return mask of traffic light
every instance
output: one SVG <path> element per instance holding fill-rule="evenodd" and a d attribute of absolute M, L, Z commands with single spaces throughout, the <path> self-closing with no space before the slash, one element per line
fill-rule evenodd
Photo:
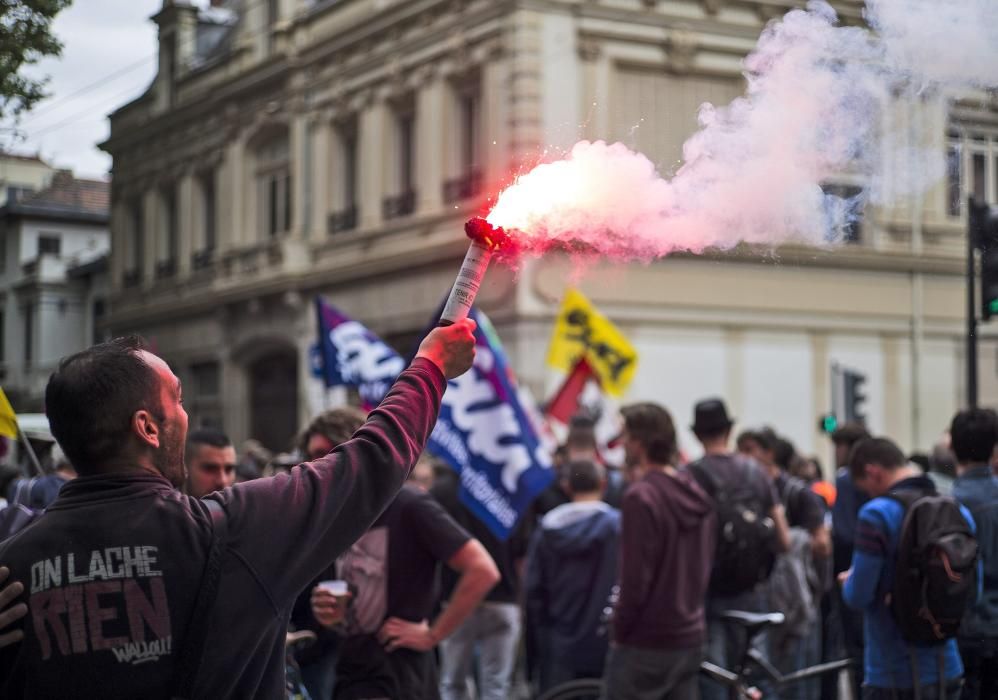
<path fill-rule="evenodd" d="M 866 380 L 866 376 L 856 371 L 846 369 L 842 371 L 843 381 L 843 401 L 845 422 L 853 422 L 865 424 L 866 418 L 864 405 L 867 399 L 864 387 Z"/>
<path fill-rule="evenodd" d="M 819 430 L 830 435 L 836 431 L 838 427 L 838 419 L 834 413 L 828 413 L 821 416 L 819 420 Z"/>
<path fill-rule="evenodd" d="M 998 207 L 993 207 L 971 200 L 969 210 L 969 233 L 972 237 L 973 245 L 981 251 L 980 263 L 981 267 L 981 315 L 983 320 L 987 320 L 994 316 L 998 316 Z"/>

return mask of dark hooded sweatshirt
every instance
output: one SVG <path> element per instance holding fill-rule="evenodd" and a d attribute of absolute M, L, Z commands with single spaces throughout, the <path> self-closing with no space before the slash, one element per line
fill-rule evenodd
<path fill-rule="evenodd" d="M 707 637 L 704 604 L 715 549 L 716 523 L 713 502 L 692 477 L 686 471 L 671 475 L 654 470 L 629 488 L 623 499 L 622 514 L 620 597 L 614 615 L 614 633 L 616 642 L 623 645 L 657 649 L 688 649 L 702 645 Z"/>
<path fill-rule="evenodd" d="M 165 478 L 145 472 L 84 476 L 68 483 L 43 517 L 0 546 L 0 559 L 25 586 L 24 642 L 0 650 L 0 698 L 169 698 L 175 663 L 195 605 L 210 542 L 211 518 L 205 503 L 177 492 Z M 439 369 L 426 359 L 416 359 L 354 437 L 321 459 L 295 467 L 291 473 L 243 483 L 208 496 L 221 504 L 228 515 L 228 543 L 194 698 L 283 698 L 285 682 L 284 640 L 291 608 L 297 594 L 363 534 L 397 494 L 434 425 L 446 381 Z"/>
<path fill-rule="evenodd" d="M 559 681 L 587 675 L 597 677 L 601 676 L 609 639 L 602 613 L 607 606 L 617 575 L 620 522 L 620 513 L 601 501 L 563 504 L 546 513 L 531 541 L 525 583 L 527 623 L 527 634 L 532 635 L 531 646 L 539 652 L 542 680 L 556 665 L 569 673 Z"/>

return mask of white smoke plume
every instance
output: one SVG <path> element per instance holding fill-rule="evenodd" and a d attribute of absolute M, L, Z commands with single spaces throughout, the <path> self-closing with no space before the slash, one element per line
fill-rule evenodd
<path fill-rule="evenodd" d="M 709 247 L 729 248 L 741 242 L 773 244 L 794 240 L 821 245 L 836 242 L 866 197 L 888 191 L 879 183 L 880 148 L 900 149 L 905 140 L 882 132 L 883 112 L 894 90 L 998 85 L 998 0 L 867 0 L 868 19 L 877 32 L 838 25 L 835 12 L 825 1 L 815 1 L 766 26 L 754 51 L 744 60 L 747 93 L 726 106 L 703 105 L 699 112 L 700 129 L 683 146 L 683 165 L 670 180 L 659 177 L 651 161 L 621 144 L 579 142 L 565 159 L 537 166 L 502 193 L 487 220 L 516 231 L 526 251 L 540 252 L 554 244 L 619 260 L 649 260 L 676 250 L 700 251 Z M 847 200 L 823 193 L 821 184 L 848 170 L 863 175 L 867 186 L 864 195 Z M 924 158 L 924 176 L 906 180 L 907 189 L 924 188 L 943 175 L 941 152 Z"/>

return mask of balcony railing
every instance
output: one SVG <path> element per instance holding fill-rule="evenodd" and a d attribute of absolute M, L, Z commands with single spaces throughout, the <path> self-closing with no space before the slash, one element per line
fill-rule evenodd
<path fill-rule="evenodd" d="M 480 194 L 482 190 L 483 178 L 480 171 L 471 171 L 463 175 L 444 182 L 443 189 L 444 202 L 448 204 L 475 197 Z"/>
<path fill-rule="evenodd" d="M 344 209 L 333 213 L 328 216 L 327 229 L 329 234 L 333 234 L 354 229 L 357 225 L 358 215 L 358 210 L 355 204 Z"/>
<path fill-rule="evenodd" d="M 195 252 L 192 256 L 192 269 L 196 271 L 207 269 L 212 266 L 214 255 L 214 248 L 208 248 Z"/>
<path fill-rule="evenodd" d="M 124 288 L 132 288 L 137 287 L 140 285 L 142 278 L 141 270 L 137 269 L 127 270 L 123 273 L 122 283 Z"/>
<path fill-rule="evenodd" d="M 171 277 L 176 273 L 176 260 L 172 258 L 167 260 L 158 261 L 156 267 L 155 273 L 156 279 L 163 279 Z"/>
<path fill-rule="evenodd" d="M 385 219 L 390 219 L 402 217 L 412 214 L 415 210 L 416 195 L 415 190 L 409 190 L 394 196 L 386 197 L 383 201 L 383 214 Z"/>

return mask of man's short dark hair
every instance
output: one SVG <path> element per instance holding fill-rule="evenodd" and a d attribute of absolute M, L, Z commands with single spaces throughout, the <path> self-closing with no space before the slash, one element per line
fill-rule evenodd
<path fill-rule="evenodd" d="M 773 459 L 774 463 L 784 471 L 788 471 L 793 463 L 797 454 L 795 445 L 787 439 L 774 433 Z"/>
<path fill-rule="evenodd" d="M 989 463 L 996 443 L 998 443 L 998 417 L 992 409 L 974 408 L 958 412 L 953 418 L 950 429 L 951 446 L 959 463 L 963 464 L 978 463 Z"/>
<path fill-rule="evenodd" d="M 830 437 L 834 445 L 841 445 L 850 448 L 850 449 L 862 440 L 869 439 L 871 436 L 865 427 L 859 423 L 852 422 L 845 424 L 834 431 Z"/>
<path fill-rule="evenodd" d="M 307 445 L 311 437 L 316 434 L 321 435 L 330 441 L 334 448 L 350 439 L 366 420 L 366 414 L 358 408 L 347 406 L 325 410 L 315 417 L 302 432 L 298 441 L 300 451 L 304 459 L 308 459 Z"/>
<path fill-rule="evenodd" d="M 138 410 L 146 409 L 160 420 L 164 419 L 159 390 L 159 378 L 154 370 L 138 353 L 146 348 L 141 338 L 130 337 L 116 339 L 96 345 L 61 360 L 55 372 L 50 376 L 45 393 L 45 408 L 52 433 L 80 475 L 92 473 L 103 463 L 121 454 L 131 432 L 131 419 Z"/>
<path fill-rule="evenodd" d="M 576 494 L 597 492 L 603 490 L 604 468 L 592 460 L 577 460 L 571 462 L 564 467 L 563 473 L 572 492 Z"/>
<path fill-rule="evenodd" d="M 907 463 L 905 455 L 895 443 L 889 439 L 882 437 L 864 439 L 854 445 L 850 454 L 849 463 L 850 474 L 853 480 L 857 481 L 865 476 L 865 467 L 869 464 L 876 464 L 890 471 L 894 471 Z"/>
<path fill-rule="evenodd" d="M 775 435 L 771 431 L 763 430 L 744 430 L 737 436 L 736 443 L 739 449 L 743 448 L 745 442 L 755 442 L 762 449 L 766 451 L 771 451 L 775 448 L 773 442 Z"/>
<path fill-rule="evenodd" d="M 198 448 L 203 445 L 218 448 L 224 448 L 232 446 L 232 443 L 228 436 L 216 429 L 210 428 L 201 428 L 188 433 L 185 451 L 185 460 L 189 462 Z"/>
<path fill-rule="evenodd" d="M 661 406 L 650 402 L 644 402 L 623 407 L 621 412 L 627 434 L 644 446 L 649 461 L 658 464 L 670 464 L 674 462 L 677 448 L 675 427 L 669 412 Z"/>

